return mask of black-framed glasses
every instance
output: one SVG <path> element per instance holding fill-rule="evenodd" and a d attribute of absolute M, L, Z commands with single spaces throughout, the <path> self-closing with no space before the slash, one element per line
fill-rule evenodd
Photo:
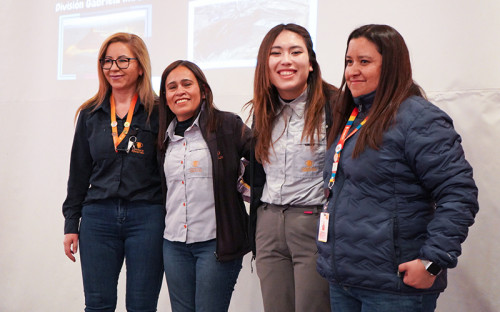
<path fill-rule="evenodd" d="M 100 64 L 102 69 L 108 70 L 112 67 L 114 62 L 115 62 L 118 68 L 121 69 L 126 69 L 128 68 L 130 64 L 130 60 L 137 60 L 137 58 L 127 58 L 121 57 L 117 59 L 108 58 L 100 59 Z"/>

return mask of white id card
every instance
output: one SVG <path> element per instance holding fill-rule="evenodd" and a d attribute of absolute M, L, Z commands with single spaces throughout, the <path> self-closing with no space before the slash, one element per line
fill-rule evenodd
<path fill-rule="evenodd" d="M 329 221 L 329 213 L 327 212 L 321 212 L 320 217 L 319 228 L 318 237 L 318 241 L 323 242 L 327 242 L 328 233 Z"/>

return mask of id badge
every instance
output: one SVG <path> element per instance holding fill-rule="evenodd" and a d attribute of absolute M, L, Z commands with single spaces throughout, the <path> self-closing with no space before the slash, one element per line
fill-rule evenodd
<path fill-rule="evenodd" d="M 320 217 L 319 228 L 318 237 L 318 241 L 327 243 L 328 234 L 329 222 L 329 213 L 327 212 L 321 212 Z"/>

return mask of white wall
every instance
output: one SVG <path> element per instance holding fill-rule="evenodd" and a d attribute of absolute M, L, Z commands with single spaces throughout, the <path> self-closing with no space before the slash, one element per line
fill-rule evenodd
<path fill-rule="evenodd" d="M 83 293 L 79 263 L 71 263 L 63 254 L 63 221 L 61 205 L 65 197 L 71 143 L 74 129 L 73 119 L 76 108 L 98 89 L 95 79 L 56 81 L 57 71 L 58 16 L 54 11 L 56 0 L 43 1 L 2 0 L 0 6 L 0 134 L 0 312 L 33 311 L 83 311 Z M 410 49 L 415 79 L 426 91 L 430 99 L 453 117 L 456 128 L 462 136 L 467 158 L 474 168 L 475 178 L 480 191 L 480 211 L 465 243 L 458 267 L 449 272 L 449 287 L 438 301 L 438 311 L 500 311 L 500 297 L 498 293 L 500 274 L 497 263 L 500 258 L 500 212 L 497 189 L 500 166 L 496 156 L 500 153 L 500 36 L 496 33 L 500 27 L 500 2 L 495 0 L 420 0 L 340 1 L 318 0 L 316 51 L 325 79 L 336 85 L 340 84 L 347 35 L 356 27 L 368 23 L 384 23 L 395 27 L 404 37 Z M 148 42 L 156 77 L 174 59 L 187 58 L 186 25 L 187 1 L 153 1 L 153 34 L 163 40 Z M 241 106 L 252 97 L 253 68 L 205 70 L 213 89 L 216 103 L 220 108 L 240 113 Z M 263 311 L 258 280 L 255 273 L 250 273 L 250 258 L 246 256 L 229 311 Z M 170 311 L 167 289 L 165 285 L 161 293 L 159 311 Z M 124 278 L 120 282 L 119 311 L 124 311 Z M 154 28 L 159 19 L 166 27 Z M 291 0 L 279 4 L 286 6 Z"/>

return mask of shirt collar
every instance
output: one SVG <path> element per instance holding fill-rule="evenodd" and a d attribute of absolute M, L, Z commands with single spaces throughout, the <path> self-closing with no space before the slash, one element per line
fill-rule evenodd
<path fill-rule="evenodd" d="M 96 108 L 96 111 L 100 109 L 101 109 L 108 114 L 112 113 L 111 112 L 110 105 L 110 98 L 111 92 L 109 92 L 100 106 Z M 136 104 L 134 108 L 134 114 L 136 114 L 139 109 L 140 106 L 143 106 L 141 101 L 140 100 L 139 96 L 136 103 Z"/>
<path fill-rule="evenodd" d="M 164 143 L 168 138 L 172 141 L 176 141 L 182 139 L 182 137 L 175 135 L 175 128 L 177 124 L 177 118 L 174 118 L 167 128 Z M 191 126 L 186 129 L 186 132 L 189 131 L 195 126 L 200 129 L 199 122 L 201 111 L 193 122 Z"/>
<path fill-rule="evenodd" d="M 371 106 L 372 105 L 376 94 L 376 90 L 367 94 L 356 97 L 353 98 L 355 104 L 359 111 L 360 112 L 366 112 L 370 110 Z"/>
<path fill-rule="evenodd" d="M 299 118 L 302 118 L 304 114 L 306 101 L 307 101 L 307 87 L 306 90 L 298 97 L 290 102 L 285 102 L 281 97 L 279 98 L 280 102 L 282 105 L 282 109 L 279 113 L 286 107 L 288 106 Z"/>

